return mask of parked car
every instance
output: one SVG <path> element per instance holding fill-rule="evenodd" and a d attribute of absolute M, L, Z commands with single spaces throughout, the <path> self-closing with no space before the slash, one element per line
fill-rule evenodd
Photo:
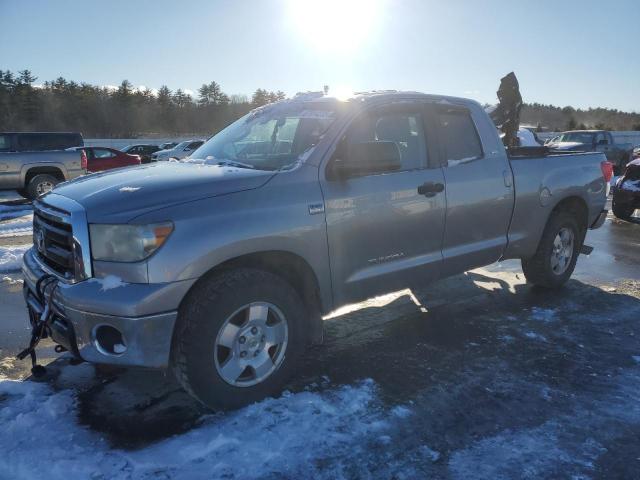
<path fill-rule="evenodd" d="M 6 152 L 0 152 L 0 190 L 15 190 L 25 198 L 34 199 L 49 191 L 59 183 L 87 173 L 87 158 L 83 152 L 71 151 L 44 151 L 22 152 Z"/>
<path fill-rule="evenodd" d="M 82 150 L 86 152 L 87 162 L 87 172 L 98 172 L 127 166 L 138 165 L 142 164 L 141 159 L 138 155 L 128 154 L 115 149 L 104 147 L 82 147 L 77 150 Z"/>
<path fill-rule="evenodd" d="M 72 147 L 85 145 L 81 133 L 70 132 L 0 132 L 0 152 L 17 152 L 36 151 L 63 150 Z"/>
<path fill-rule="evenodd" d="M 159 150 L 169 150 L 175 147 L 178 143 L 179 142 L 167 142 L 159 145 Z"/>
<path fill-rule="evenodd" d="M 48 272 L 58 282 L 51 295 L 55 315 L 51 325 L 52 340 L 88 362 L 173 369 L 185 390 L 211 408 L 233 408 L 279 392 L 294 369 L 306 345 L 322 341 L 322 315 L 348 304 L 388 291 L 419 285 L 504 259 L 520 259 L 527 282 L 547 288 L 560 288 L 572 274 L 588 228 L 600 228 L 605 218 L 606 185 L 612 170 L 603 153 L 547 154 L 547 148 L 519 148 L 508 155 L 493 124 L 477 101 L 410 93 L 364 93 L 349 103 L 311 94 L 261 108 L 233 123 L 197 150 L 195 159 L 178 163 L 163 162 L 111 172 L 62 185 L 34 204 L 34 220 L 45 216 L 50 223 L 33 231 L 43 240 L 24 255 L 25 297 L 35 319 L 44 309 L 41 278 Z M 66 234 L 79 244 L 62 259 L 47 248 L 53 235 L 48 226 L 73 225 Z"/>
<path fill-rule="evenodd" d="M 554 150 L 588 151 L 604 153 L 609 161 L 613 164 L 616 175 L 623 171 L 626 164 L 629 160 L 632 147 L 632 144 L 622 143 L 615 143 L 613 137 L 609 131 L 599 130 L 578 130 L 572 131 L 564 132 L 547 142 L 546 146 Z"/>
<path fill-rule="evenodd" d="M 158 145 L 144 144 L 137 144 L 135 145 L 130 145 L 122 149 L 122 152 L 130 154 L 139 156 L 143 164 L 144 163 L 149 163 L 151 160 L 151 155 L 161 149 Z"/>
<path fill-rule="evenodd" d="M 627 166 L 622 176 L 617 181 L 613 191 L 612 210 L 615 216 L 621 219 L 627 220 L 633 215 L 635 210 L 640 208 L 640 156 L 631 161 Z"/>
<path fill-rule="evenodd" d="M 542 145 L 542 143 L 539 139 L 535 131 L 529 128 L 524 127 L 520 127 L 517 133 L 518 140 L 519 146 L 526 147 L 538 147 Z"/>
<path fill-rule="evenodd" d="M 186 158 L 204 143 L 204 140 L 189 140 L 180 143 L 171 149 L 167 150 L 163 150 L 156 152 L 151 155 L 151 162 L 160 161 L 166 161 L 172 159 L 180 160 Z"/>

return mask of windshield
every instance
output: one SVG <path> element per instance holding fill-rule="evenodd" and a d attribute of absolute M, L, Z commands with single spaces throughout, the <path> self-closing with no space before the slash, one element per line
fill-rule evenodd
<path fill-rule="evenodd" d="M 185 142 L 181 142 L 174 146 L 173 147 L 169 146 L 168 145 L 167 149 L 179 149 L 187 146 L 192 141 L 183 141 Z"/>
<path fill-rule="evenodd" d="M 289 102 L 272 105 L 255 110 L 238 120 L 213 137 L 195 151 L 191 158 L 195 161 L 210 163 L 232 162 L 237 166 L 266 170 L 278 170 L 292 165 L 303 158 L 303 154 L 309 154 L 335 119 L 336 113 L 333 105 L 326 104 L 298 103 Z"/>
<path fill-rule="evenodd" d="M 554 142 L 573 142 L 585 144 L 589 144 L 593 143 L 593 133 L 585 132 L 571 132 L 562 134 L 555 139 Z"/>

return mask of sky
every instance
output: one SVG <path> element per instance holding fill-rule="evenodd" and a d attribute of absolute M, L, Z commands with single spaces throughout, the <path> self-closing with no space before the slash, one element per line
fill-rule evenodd
<path fill-rule="evenodd" d="M 524 101 L 585 108 L 599 106 L 640 112 L 640 0 L 591 1 L 566 0 L 526 2 L 522 0 L 197 0 L 190 1 L 142 0 L 0 0 L 0 69 L 16 71 L 29 68 L 41 82 L 59 77 L 100 85 L 117 85 L 126 78 L 135 86 L 180 88 L 196 92 L 200 85 L 216 80 L 227 94 L 250 94 L 258 88 L 282 90 L 290 96 L 299 91 L 317 91 L 328 85 L 332 94 L 379 89 L 411 90 L 473 98 L 484 103 L 495 103 L 499 79 L 511 70 L 517 73 Z"/>

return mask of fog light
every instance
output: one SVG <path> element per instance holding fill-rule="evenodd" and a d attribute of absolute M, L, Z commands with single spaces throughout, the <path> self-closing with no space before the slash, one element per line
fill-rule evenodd
<path fill-rule="evenodd" d="M 95 346 L 101 353 L 109 355 L 120 355 L 126 352 L 127 348 L 124 338 L 119 330 L 109 325 L 99 325 L 94 328 L 93 334 Z"/>

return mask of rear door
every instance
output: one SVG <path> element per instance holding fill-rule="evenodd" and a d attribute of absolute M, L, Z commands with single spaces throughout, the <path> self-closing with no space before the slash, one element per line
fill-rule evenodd
<path fill-rule="evenodd" d="M 437 155 L 429 149 L 430 140 L 425 134 L 424 116 L 421 104 L 404 103 L 382 107 L 361 114 L 351 122 L 343 140 L 347 144 L 381 141 L 397 143 L 401 154 L 402 169 L 385 172 L 332 180 L 326 167 L 324 178 L 321 182 L 324 197 L 334 301 L 338 305 L 366 298 L 381 292 L 398 289 L 436 279 L 440 276 L 442 234 L 444 226 L 445 204 L 444 191 L 442 170 L 437 162 Z M 424 186 L 439 187 L 430 189 Z"/>
<path fill-rule="evenodd" d="M 507 234 L 514 203 L 513 178 L 506 152 L 502 146 L 490 145 L 485 149 L 482 144 L 478 126 L 484 138 L 498 141 L 494 127 L 478 106 L 477 112 L 462 106 L 436 106 L 436 112 L 439 151 L 446 184 L 446 198 L 447 206 L 443 247 L 443 269 L 446 276 L 495 262 L 500 258 L 507 244 Z"/>

